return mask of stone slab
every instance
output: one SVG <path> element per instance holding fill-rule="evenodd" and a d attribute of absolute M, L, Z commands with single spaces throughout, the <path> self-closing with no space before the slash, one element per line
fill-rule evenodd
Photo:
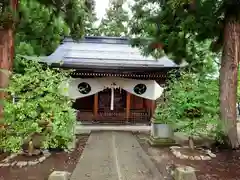
<path fill-rule="evenodd" d="M 177 167 L 175 170 L 174 176 L 174 180 L 197 180 L 197 177 L 195 173 L 195 169 L 191 167 L 187 166 L 185 167 Z"/>
<path fill-rule="evenodd" d="M 50 175 L 48 179 L 49 180 L 69 180 L 70 176 L 70 173 L 65 171 L 53 171 Z"/>
<path fill-rule="evenodd" d="M 114 146 L 118 160 L 120 174 L 119 175 L 119 179 L 128 180 L 157 180 L 162 179 L 161 175 L 149 157 L 143 150 L 134 136 L 133 137 L 131 133 L 125 133 L 115 132 L 113 135 Z"/>
<path fill-rule="evenodd" d="M 99 132 L 92 132 L 87 143 L 82 155 L 71 177 L 71 180 L 147 180 L 157 180 L 162 179 L 161 175 L 150 158 L 143 150 L 136 139 L 131 133 L 127 132 L 116 132 L 108 131 L 106 132 L 103 131 Z"/>
<path fill-rule="evenodd" d="M 152 146 L 172 146 L 176 145 L 176 144 L 175 140 L 167 138 L 155 138 L 151 136 L 150 136 L 148 140 L 148 143 Z"/>
<path fill-rule="evenodd" d="M 117 180 L 118 178 L 115 168 L 114 155 L 112 149 L 112 143 L 111 134 L 110 134 L 106 132 L 101 132 L 103 133 L 92 133 L 89 138 L 86 145 L 78 164 L 77 165 L 71 177 L 71 180 Z"/>
<path fill-rule="evenodd" d="M 147 125 L 141 125 L 143 126 L 137 125 L 132 126 L 130 125 L 115 125 L 117 126 L 111 125 L 77 125 L 76 128 L 76 134 L 81 134 L 93 132 L 98 131 L 115 131 L 132 132 L 140 132 L 149 133 L 151 129 L 151 126 Z"/>

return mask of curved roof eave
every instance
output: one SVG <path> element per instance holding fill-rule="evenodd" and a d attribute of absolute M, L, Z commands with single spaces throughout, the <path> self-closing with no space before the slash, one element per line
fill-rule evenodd
<path fill-rule="evenodd" d="M 75 41 L 70 38 L 66 38 L 52 54 L 46 57 L 39 57 L 40 61 L 49 64 L 57 63 L 62 64 L 71 64 L 77 66 L 90 66 L 94 65 L 95 69 L 97 66 L 116 67 L 131 67 L 146 68 L 150 67 L 163 68 L 176 68 L 180 66 L 175 63 L 170 59 L 166 55 L 157 60 L 150 56 L 143 56 L 138 48 L 135 48 L 130 45 L 128 38 L 104 37 L 87 37 L 79 41 Z"/>

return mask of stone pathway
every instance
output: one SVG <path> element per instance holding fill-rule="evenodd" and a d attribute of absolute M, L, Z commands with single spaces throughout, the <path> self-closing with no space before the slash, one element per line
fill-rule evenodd
<path fill-rule="evenodd" d="M 136 139 L 131 133 L 127 132 L 113 132 L 110 131 L 106 132 L 93 132 L 90 136 L 86 146 L 82 155 L 71 177 L 71 180 L 163 180 L 159 172 L 147 154 L 143 150 L 140 146 Z"/>
<path fill-rule="evenodd" d="M 80 124 L 76 126 L 76 134 L 89 133 L 93 131 L 113 131 L 136 132 L 144 132 L 149 133 L 151 129 L 151 126 L 147 125 L 114 125 L 102 125 L 104 124 L 98 125 L 84 125 Z"/>

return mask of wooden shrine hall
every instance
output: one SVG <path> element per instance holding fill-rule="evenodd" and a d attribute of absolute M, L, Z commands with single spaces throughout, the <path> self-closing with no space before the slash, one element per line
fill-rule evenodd
<path fill-rule="evenodd" d="M 156 100 L 160 97 L 163 92 L 163 87 L 166 80 L 166 74 L 171 70 L 179 67 L 167 57 L 163 57 L 157 60 L 151 57 L 146 57 L 142 55 L 139 49 L 131 47 L 127 38 L 103 37 L 86 37 L 80 41 L 74 41 L 70 38 L 66 38 L 56 50 L 56 51 L 42 61 L 49 63 L 53 67 L 57 67 L 67 69 L 73 69 L 72 78 L 67 82 L 62 83 L 68 87 L 66 95 L 70 97 L 75 101 L 72 107 L 78 110 L 77 116 L 77 120 L 83 123 L 91 123 L 95 122 L 102 123 L 149 123 L 156 106 Z"/>

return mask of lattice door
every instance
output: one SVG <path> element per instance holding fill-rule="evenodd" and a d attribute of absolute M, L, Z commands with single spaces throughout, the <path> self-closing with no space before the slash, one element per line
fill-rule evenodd
<path fill-rule="evenodd" d="M 114 109 L 113 111 L 117 112 L 120 111 L 124 111 L 124 110 L 126 106 L 126 92 L 123 90 L 119 89 L 115 89 L 114 92 Z M 111 98 L 111 89 L 106 89 L 101 92 L 99 92 L 99 110 L 102 111 L 107 111 L 105 112 L 112 111 L 110 110 Z"/>
<path fill-rule="evenodd" d="M 99 93 L 99 104 L 98 117 L 97 119 L 101 122 L 105 122 L 110 123 L 108 122 L 117 123 L 123 123 L 125 118 L 126 97 L 126 93 L 124 90 L 116 89 L 114 91 L 114 109 L 112 110 L 110 109 L 111 103 L 111 89 L 105 89 L 105 90 Z"/>

